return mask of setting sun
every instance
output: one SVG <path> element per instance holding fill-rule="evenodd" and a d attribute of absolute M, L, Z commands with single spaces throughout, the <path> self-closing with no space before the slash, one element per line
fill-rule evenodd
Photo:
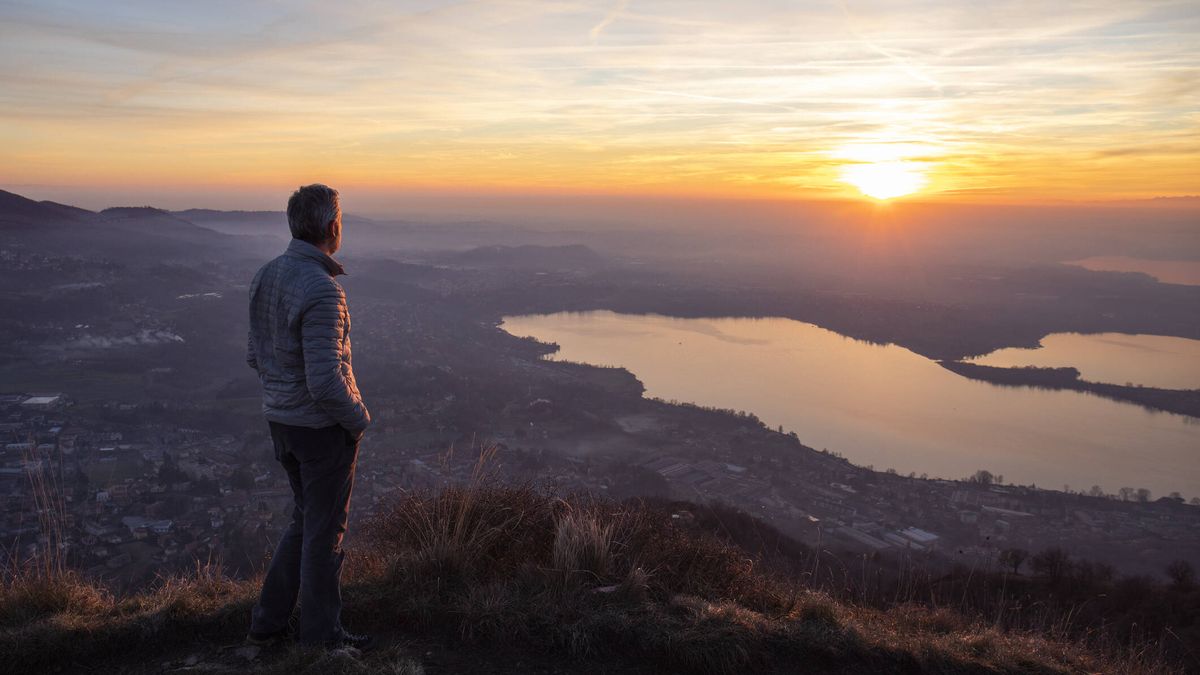
<path fill-rule="evenodd" d="M 865 164 L 856 164 L 843 167 L 841 175 L 843 181 L 854 186 L 865 195 L 877 199 L 883 200 L 910 194 L 920 189 L 927 182 L 923 173 L 913 163 L 897 161 Z"/>

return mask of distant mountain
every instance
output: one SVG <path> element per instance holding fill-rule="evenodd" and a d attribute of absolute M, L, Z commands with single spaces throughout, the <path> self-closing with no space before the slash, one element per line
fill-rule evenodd
<path fill-rule="evenodd" d="M 14 193 L 0 190 L 0 227 L 15 225 L 56 225 L 68 222 L 77 222 L 87 219 L 97 214 L 91 211 L 50 201 L 35 201 Z"/>
<path fill-rule="evenodd" d="M 224 211 L 209 209 L 187 209 L 187 210 L 171 212 L 174 216 L 213 230 L 229 234 L 245 234 L 288 237 L 286 213 L 279 211 Z"/>
<path fill-rule="evenodd" d="M 38 202 L 16 194 L 0 190 L 0 229 L 10 230 L 6 245 L 50 255 L 100 258 L 143 265 L 171 262 L 195 263 L 219 258 L 242 257 L 262 257 L 268 242 L 258 236 L 235 236 L 197 225 L 168 211 L 148 206 L 110 208 L 97 212 L 47 201 Z M 271 242 L 270 250 L 277 247 Z"/>
<path fill-rule="evenodd" d="M 285 211 L 246 211 L 242 210 L 226 211 L 207 209 L 189 209 L 172 212 L 172 215 L 204 227 L 229 234 L 248 234 L 265 235 L 280 238 L 289 238 L 287 217 Z M 401 223 L 390 223 L 385 226 L 374 220 L 351 214 L 343 214 L 343 224 L 367 231 L 374 232 L 381 230 L 392 234 L 405 227 Z"/>
<path fill-rule="evenodd" d="M 148 207 L 117 207 L 105 209 L 97 214 L 97 223 L 102 223 L 108 227 L 131 233 L 162 237 L 166 236 L 181 241 L 186 241 L 203 245 L 224 240 L 228 235 L 178 217 L 168 211 L 146 206 Z"/>

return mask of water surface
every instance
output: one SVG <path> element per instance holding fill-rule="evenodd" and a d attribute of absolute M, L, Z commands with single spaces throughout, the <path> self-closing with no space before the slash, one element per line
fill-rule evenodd
<path fill-rule="evenodd" d="M 1084 380 L 1117 384 L 1128 384 L 1171 389 L 1200 389 L 1200 340 L 1154 335 L 1110 333 L 1093 334 L 1059 333 L 1042 338 L 1039 348 L 1005 348 L 969 361 L 983 365 L 1005 367 L 1035 366 L 1044 367 L 1058 367 L 1069 366 L 1077 368 Z"/>
<path fill-rule="evenodd" d="M 683 319 L 656 315 L 629 315 L 600 311 L 506 317 L 501 327 L 512 334 L 560 344 L 561 349 L 548 358 L 627 368 L 643 382 L 649 396 L 754 412 L 767 425 L 794 431 L 805 444 L 838 452 L 857 464 L 960 479 L 982 468 L 1004 475 L 1006 481 L 1055 488 L 1087 489 L 1096 483 L 1112 493 L 1122 486 L 1150 488 L 1156 496 L 1177 490 L 1188 496 L 1200 495 L 1200 424 L 1184 416 L 1155 412 L 1079 392 L 1002 387 L 963 378 L 900 346 L 867 344 L 810 324 L 782 318 Z"/>
<path fill-rule="evenodd" d="M 1096 271 L 1135 272 L 1145 273 L 1163 283 L 1190 285 L 1200 285 L 1200 261 L 1184 260 L 1158 260 L 1121 256 L 1097 256 L 1064 263 Z"/>

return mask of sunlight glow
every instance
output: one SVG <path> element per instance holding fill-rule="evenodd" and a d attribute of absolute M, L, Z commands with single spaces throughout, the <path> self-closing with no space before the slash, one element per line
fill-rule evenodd
<path fill-rule="evenodd" d="M 841 180 L 854 186 L 864 194 L 875 199 L 884 200 L 909 194 L 917 191 L 927 183 L 927 179 L 917 164 L 903 161 L 850 164 L 841 169 Z"/>
<path fill-rule="evenodd" d="M 738 2 L 627 3 L 622 0 L 574 0 L 556 3 L 345 0 L 333 3 L 231 2 L 215 13 L 208 3 L 141 2 L 120 13 L 95 0 L 0 2 L 0 186 L 37 186 L 39 198 L 77 203 L 73 195 L 92 194 L 96 207 L 172 190 L 221 195 L 237 189 L 272 208 L 278 191 L 320 178 L 345 190 L 505 191 L 526 194 L 623 194 L 804 199 L 862 198 L 850 184 L 879 199 L 919 190 L 923 199 L 1002 201 L 1116 199 L 1196 195 L 1200 148 L 1195 141 L 1200 53 L 1195 47 L 1200 3 L 1179 0 L 949 3 L 866 2 L 846 4 L 745 0 Z M 314 97 L 306 84 L 315 76 L 337 85 L 336 98 Z"/>

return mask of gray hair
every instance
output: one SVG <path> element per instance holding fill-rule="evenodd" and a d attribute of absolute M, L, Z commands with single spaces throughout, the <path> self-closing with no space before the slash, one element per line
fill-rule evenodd
<path fill-rule="evenodd" d="M 290 230 L 293 237 L 317 245 L 330 237 L 329 223 L 340 217 L 339 191 L 319 183 L 299 187 L 289 198 L 287 208 L 287 216 Z"/>

